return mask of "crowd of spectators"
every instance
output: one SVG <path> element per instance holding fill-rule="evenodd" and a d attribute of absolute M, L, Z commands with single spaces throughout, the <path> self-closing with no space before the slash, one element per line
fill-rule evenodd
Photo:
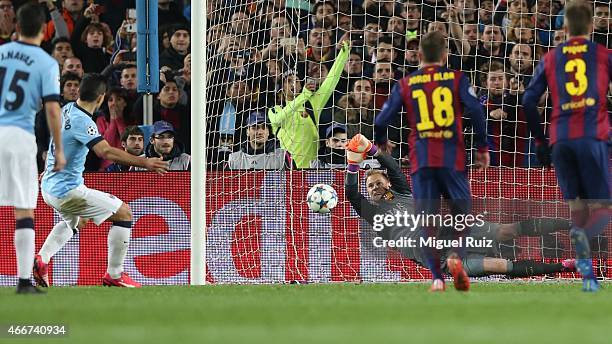
<path fill-rule="evenodd" d="M 270 154 L 263 147 L 244 150 L 241 145 L 251 140 L 249 115 L 267 113 L 267 138 L 277 140 L 288 156 L 293 156 L 293 167 L 334 168 L 344 166 L 343 142 L 358 132 L 373 140 L 373 122 L 396 81 L 418 69 L 419 61 L 418 49 L 420 36 L 435 29 L 448 37 L 449 67 L 465 72 L 471 80 L 487 116 L 488 141 L 494 166 L 533 167 L 538 165 L 522 106 L 522 95 L 529 83 L 536 65 L 545 53 L 565 40 L 563 28 L 564 0 L 335 0 L 301 1 L 271 0 L 255 2 L 212 0 L 208 2 L 207 24 L 208 136 L 207 140 L 209 168 L 259 168 L 254 165 L 235 164 L 236 150 L 248 160 L 259 154 Z M 594 7 L 594 41 L 612 48 L 610 1 L 591 1 Z M 402 116 L 398 117 L 387 134 L 395 146 L 392 155 L 407 167 L 407 131 Z M 312 99 L 325 91 L 325 83 L 334 83 L 335 90 L 320 108 Z M 344 57 L 344 45 L 349 45 L 348 58 L 336 80 L 335 67 Z M 550 109 L 546 94 L 540 101 L 541 115 L 547 120 Z M 466 147 L 471 150 L 471 127 L 465 127 Z M 308 154 L 313 151 L 318 153 L 314 159 Z"/>
<path fill-rule="evenodd" d="M 137 93 L 138 77 L 136 62 L 136 20 L 131 10 L 136 7 L 135 0 L 98 0 L 94 1 L 76 0 L 37 0 L 47 10 L 48 18 L 42 48 L 56 59 L 61 72 L 60 88 L 62 105 L 77 100 L 79 93 L 79 83 L 85 73 L 100 73 L 108 79 L 108 91 L 103 106 L 94 116 L 99 132 L 112 146 L 124 149 L 134 155 L 161 156 L 171 161 L 171 170 L 189 170 L 190 134 L 191 74 L 189 11 L 191 5 L 186 1 L 158 0 L 159 32 L 160 92 L 154 95 L 153 108 L 154 126 L 143 126 L 143 94 Z M 17 39 L 15 24 L 15 12 L 26 0 L 18 1 L 0 0 L 0 44 Z M 43 168 L 50 138 L 43 110 L 36 117 L 36 132 L 39 154 L 39 169 Z M 123 171 L 128 169 L 108 161 L 101 160 L 94 154 L 89 154 L 85 171 Z"/>
<path fill-rule="evenodd" d="M 277 0 L 207 0 L 207 51 L 206 68 L 207 165 L 209 169 L 256 169 L 335 168 L 343 166 L 345 140 L 360 132 L 373 140 L 375 119 L 396 81 L 419 68 L 418 46 L 420 37 L 429 30 L 441 31 L 448 39 L 449 67 L 464 71 L 470 78 L 486 111 L 488 138 L 493 165 L 512 167 L 538 166 L 521 104 L 522 95 L 538 62 L 547 51 L 565 40 L 563 29 L 564 0 Z M 189 0 L 158 0 L 160 92 L 154 96 L 153 111 L 154 126 L 143 126 L 143 95 L 137 92 L 136 38 L 131 8 L 135 8 L 135 0 L 37 0 L 49 11 L 43 46 L 57 61 L 61 72 L 62 103 L 74 101 L 78 96 L 78 85 L 84 73 L 102 73 L 108 80 L 109 91 L 105 103 L 95 116 L 99 131 L 110 144 L 136 155 L 161 156 L 172 161 L 172 169 L 189 170 L 191 85 L 190 26 L 191 4 Z M 592 1 L 594 8 L 594 41 L 612 48 L 610 1 Z M 0 0 L 0 44 L 16 39 L 15 12 L 26 0 Z M 407 166 L 407 128 L 399 115 L 387 134 L 394 145 L 393 156 Z M 49 137 L 44 116 L 40 112 L 36 122 L 41 167 L 48 148 Z M 87 160 L 86 171 L 124 171 L 125 167 L 100 160 L 92 154 Z M 546 94 L 540 102 L 541 114 L 546 120 L 549 110 Z M 471 149 L 471 128 L 465 126 L 466 148 Z"/>

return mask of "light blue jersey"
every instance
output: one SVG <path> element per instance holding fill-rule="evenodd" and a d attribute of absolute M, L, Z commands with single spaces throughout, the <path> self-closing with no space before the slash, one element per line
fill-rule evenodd
<path fill-rule="evenodd" d="M 67 163 L 64 169 L 59 172 L 53 172 L 55 161 L 53 141 L 50 143 L 47 160 L 46 170 L 41 185 L 43 191 L 58 198 L 62 198 L 66 193 L 79 186 L 84 184 L 84 180 L 82 175 L 85 168 L 85 163 L 89 150 L 96 144 L 103 140 L 98 131 L 97 126 L 88 113 L 73 101 L 62 108 L 62 140 L 64 147 L 64 152 Z"/>
<path fill-rule="evenodd" d="M 35 116 L 44 101 L 60 101 L 60 91 L 59 68 L 57 61 L 39 47 L 21 42 L 12 42 L 0 46 L 0 126 L 16 126 L 34 134 L 34 126 Z"/>

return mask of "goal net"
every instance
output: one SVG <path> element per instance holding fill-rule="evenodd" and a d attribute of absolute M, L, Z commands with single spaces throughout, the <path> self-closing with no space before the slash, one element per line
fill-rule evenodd
<path fill-rule="evenodd" d="M 563 41 L 563 2 L 545 0 L 529 1 L 455 0 L 357 1 L 288 1 L 283 0 L 232 2 L 209 0 L 207 23 L 207 170 L 207 279 L 216 283 L 322 282 L 339 281 L 402 281 L 429 278 L 428 271 L 390 249 L 372 247 L 373 230 L 357 217 L 344 195 L 344 156 L 337 144 L 359 132 L 373 139 L 373 122 L 396 81 L 419 68 L 418 43 L 424 33 L 438 29 L 448 38 L 449 66 L 468 74 L 487 113 L 487 131 L 493 166 L 487 172 L 469 172 L 476 212 L 485 214 L 488 222 L 510 223 L 530 218 L 569 218 L 567 207 L 562 201 L 554 173 L 539 166 L 521 105 L 521 98 L 536 65 L 546 51 Z M 566 229 L 542 236 L 526 236 L 498 243 L 494 255 L 513 260 L 557 261 L 574 256 Z M 336 189 L 341 203 L 329 216 L 310 212 L 306 204 L 306 191 L 316 183 L 328 183 Z M 388 136 L 395 145 L 392 156 L 409 172 L 407 131 L 402 115 L 388 128 Z M 595 2 L 594 40 L 609 46 L 609 4 Z M 609 277 L 609 242 L 604 236 L 595 238 L 592 245 L 600 276 Z M 466 124 L 464 132 L 469 166 L 473 152 L 471 127 Z M 547 118 L 551 106 L 546 96 L 539 105 L 543 118 Z M 350 42 L 350 52 L 343 53 L 343 42 Z M 577 277 L 572 273 L 554 277 Z"/>

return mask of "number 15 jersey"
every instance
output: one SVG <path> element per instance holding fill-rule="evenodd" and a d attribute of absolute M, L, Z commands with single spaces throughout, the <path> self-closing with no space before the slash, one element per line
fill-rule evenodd
<path fill-rule="evenodd" d="M 457 171 L 465 171 L 466 159 L 462 120 L 464 116 L 471 119 L 475 134 L 475 146 L 481 151 L 487 151 L 486 136 L 486 126 L 483 107 L 479 102 L 473 89 L 468 79 L 463 73 L 439 66 L 426 66 L 400 80 L 394 87 L 389 97 L 375 121 L 375 142 L 386 142 L 386 133 L 384 129 L 398 113 L 401 108 L 405 109 L 408 125 L 411 130 L 408 139 L 411 174 L 424 167 L 437 168 L 447 168 Z"/>
<path fill-rule="evenodd" d="M 546 54 L 537 67 L 529 87 L 539 95 L 549 88 L 552 104 L 549 133 L 551 145 L 561 140 L 587 138 L 608 141 L 610 126 L 607 107 L 607 95 L 612 72 L 612 53 L 605 47 L 583 38 L 576 37 L 568 40 Z"/>
<path fill-rule="evenodd" d="M 34 124 L 36 112 L 40 109 L 42 102 L 51 101 L 59 101 L 60 95 L 59 67 L 57 61 L 41 48 L 37 46 L 17 41 L 5 44 L 0 46 L 0 126 L 15 126 L 34 134 Z"/>

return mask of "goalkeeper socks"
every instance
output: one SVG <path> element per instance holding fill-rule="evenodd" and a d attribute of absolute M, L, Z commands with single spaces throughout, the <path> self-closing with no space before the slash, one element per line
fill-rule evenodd
<path fill-rule="evenodd" d="M 513 277 L 525 277 L 548 274 L 556 273 L 564 271 L 563 263 L 555 263 L 551 264 L 534 261 L 530 260 L 524 261 L 516 261 L 511 263 L 507 265 L 508 270 L 506 275 Z"/>
<path fill-rule="evenodd" d="M 518 234 L 525 236 L 539 236 L 547 234 L 558 231 L 570 230 L 570 225 L 569 221 L 561 219 L 537 218 L 530 219 L 519 222 Z"/>
<path fill-rule="evenodd" d="M 34 218 L 23 218 L 16 221 L 14 237 L 14 243 L 16 252 L 17 266 L 17 274 L 20 281 L 20 285 L 29 284 L 34 261 L 35 241 L 34 222 Z"/>
<path fill-rule="evenodd" d="M 110 228 L 108 236 L 108 265 L 107 272 L 114 279 L 120 278 L 123 271 L 123 263 L 127 253 L 131 232 L 131 221 L 121 221 L 119 222 L 113 222 L 113 226 Z"/>
<path fill-rule="evenodd" d="M 72 229 L 70 229 L 68 225 L 64 220 L 55 225 L 53 229 L 45 241 L 39 253 L 44 263 L 48 264 L 50 260 L 72 237 L 74 233 Z"/>

